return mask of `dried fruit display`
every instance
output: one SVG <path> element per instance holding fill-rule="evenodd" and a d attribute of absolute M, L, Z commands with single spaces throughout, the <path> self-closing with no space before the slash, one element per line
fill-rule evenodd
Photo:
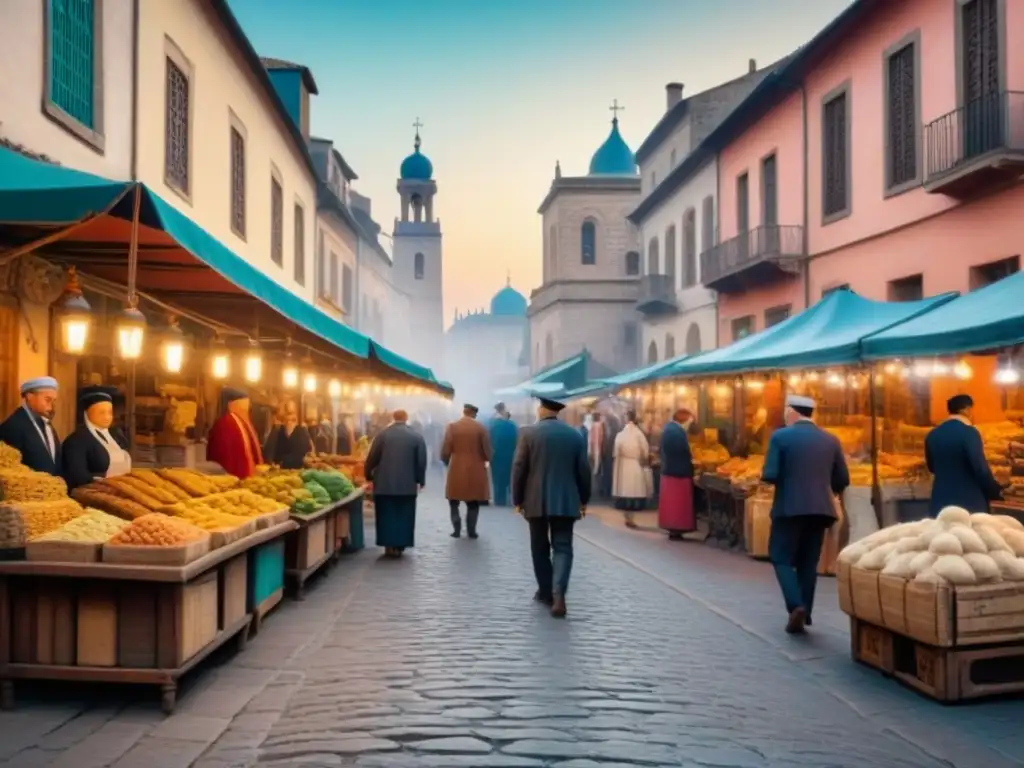
<path fill-rule="evenodd" d="M 243 489 L 239 489 L 211 495 L 200 498 L 165 506 L 160 510 L 175 516 L 187 510 L 199 508 L 213 510 L 218 512 L 245 518 L 250 518 L 282 511 L 288 506 Z"/>
<path fill-rule="evenodd" d="M 160 469 L 156 471 L 158 475 L 168 481 L 173 483 L 193 497 L 200 497 L 217 493 L 219 489 L 216 483 L 212 482 L 210 477 L 190 470 L 174 468 L 176 469 Z"/>
<path fill-rule="evenodd" d="M 20 515 L 24 526 L 26 540 L 30 541 L 39 536 L 52 532 L 72 520 L 84 514 L 84 509 L 78 502 L 66 497 L 57 501 L 20 502 L 13 505 Z"/>
<path fill-rule="evenodd" d="M 0 442 L 0 469 L 14 469 L 23 467 L 21 453 L 15 448 L 5 443 Z"/>
<path fill-rule="evenodd" d="M 151 510 L 155 510 L 167 503 L 174 503 L 162 501 L 150 492 L 149 488 L 142 490 L 138 487 L 139 481 L 126 477 L 115 477 L 97 481 L 95 485 L 109 490 L 115 494 L 126 498 Z"/>
<path fill-rule="evenodd" d="M 159 505 L 177 502 L 180 497 L 172 493 L 161 486 L 150 483 L 132 473 L 131 474 L 105 480 L 107 483 L 111 483 L 118 489 L 132 489 L 156 500 Z"/>
<path fill-rule="evenodd" d="M 0 498 L 9 502 L 21 502 L 59 500 L 68 496 L 68 490 L 65 482 L 62 478 L 39 472 L 32 471 L 23 466 L 13 468 L 0 469 Z"/>
<path fill-rule="evenodd" d="M 959 507 L 946 507 L 935 519 L 902 524 L 883 529 L 843 549 L 839 556 L 840 561 L 857 568 L 922 582 L 938 584 L 968 585 L 1006 581 L 1024 581 L 1024 525 L 1009 515 L 971 514 Z"/>
<path fill-rule="evenodd" d="M 95 508 L 127 520 L 132 520 L 151 513 L 150 509 L 131 500 L 113 493 L 110 486 L 95 483 L 80 487 L 74 490 L 72 494 L 75 500 L 88 507 Z"/>
<path fill-rule="evenodd" d="M 236 529 L 250 523 L 250 518 L 243 516 L 227 513 L 210 506 L 202 504 L 195 504 L 174 510 L 173 516 L 180 518 L 206 531 L 224 531 Z"/>
<path fill-rule="evenodd" d="M 159 489 L 167 493 L 172 497 L 172 501 L 167 503 L 186 500 L 192 497 L 188 493 L 175 484 L 161 477 L 156 471 L 148 469 L 136 469 L 131 472 L 130 476 L 143 482 L 153 489 Z"/>
<path fill-rule="evenodd" d="M 200 540 L 208 536 L 206 532 L 194 525 L 182 519 L 158 513 L 151 513 L 138 518 L 126 526 L 110 539 L 108 543 L 114 545 L 167 547 L 176 547 Z"/>
<path fill-rule="evenodd" d="M 234 489 L 239 486 L 241 481 L 234 475 L 201 475 L 214 485 L 218 492 L 221 492 Z"/>
<path fill-rule="evenodd" d="M 57 529 L 37 537 L 32 541 L 58 541 L 92 543 L 102 543 L 106 542 L 128 525 L 126 521 L 96 509 L 86 509 L 84 513 L 66 523 Z"/>

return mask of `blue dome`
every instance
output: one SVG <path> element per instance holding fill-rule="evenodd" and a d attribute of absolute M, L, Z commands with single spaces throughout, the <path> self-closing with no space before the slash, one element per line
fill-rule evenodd
<path fill-rule="evenodd" d="M 424 155 L 420 152 L 421 140 L 417 131 L 414 146 L 414 153 L 405 158 L 402 163 L 400 169 L 400 178 L 408 180 L 417 180 L 428 181 L 432 179 L 433 167 L 431 161 Z"/>
<path fill-rule="evenodd" d="M 622 137 L 619 131 L 617 117 L 612 122 L 612 129 L 610 135 L 594 154 L 591 161 L 589 171 L 589 175 L 637 175 L 638 171 L 633 153 Z"/>
<path fill-rule="evenodd" d="M 525 297 L 509 285 L 507 285 L 495 294 L 491 301 L 490 308 L 490 314 L 493 316 L 506 316 L 525 317 L 527 313 L 527 301 Z"/>

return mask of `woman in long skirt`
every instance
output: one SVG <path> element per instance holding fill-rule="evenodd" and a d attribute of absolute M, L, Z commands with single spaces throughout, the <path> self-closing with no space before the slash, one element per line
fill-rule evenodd
<path fill-rule="evenodd" d="M 643 510 L 650 493 L 647 480 L 647 468 L 649 464 L 650 454 L 648 441 L 636 423 L 637 415 L 631 410 L 627 415 L 627 423 L 621 432 L 616 436 L 614 444 L 614 475 L 612 492 L 617 508 L 625 510 L 626 526 L 635 527 L 634 516 L 635 512 Z"/>
<path fill-rule="evenodd" d="M 417 494 L 424 487 L 427 462 L 426 446 L 423 437 L 407 425 L 408 414 L 402 409 L 393 413 L 393 423 L 377 434 L 370 448 L 365 465 L 365 475 L 373 484 L 375 511 L 376 543 L 384 548 L 386 557 L 399 557 L 406 548 L 414 547 L 414 538 Z"/>
<path fill-rule="evenodd" d="M 661 470 L 658 515 L 659 527 L 669 532 L 669 538 L 682 539 L 682 534 L 696 529 L 694 508 L 693 463 L 687 434 L 693 419 L 692 413 L 685 409 L 678 409 L 662 433 L 660 446 Z"/>

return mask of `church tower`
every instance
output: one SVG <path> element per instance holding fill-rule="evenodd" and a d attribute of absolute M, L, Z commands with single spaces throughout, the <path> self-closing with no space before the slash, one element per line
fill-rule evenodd
<path fill-rule="evenodd" d="M 395 221 L 393 235 L 393 270 L 397 287 L 409 297 L 414 360 L 439 372 L 443 362 L 443 332 L 442 243 L 440 223 L 435 217 L 434 200 L 437 190 L 432 163 L 421 151 L 420 120 L 416 118 L 414 152 L 403 160 L 397 185 L 400 201 L 400 215 Z"/>

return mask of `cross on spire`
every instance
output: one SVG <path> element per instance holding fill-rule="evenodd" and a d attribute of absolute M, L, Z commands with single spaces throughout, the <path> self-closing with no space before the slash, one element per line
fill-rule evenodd
<path fill-rule="evenodd" d="M 509 269 L 506 270 L 507 275 L 506 284 L 507 287 L 510 287 L 511 283 L 511 278 Z"/>
<path fill-rule="evenodd" d="M 625 107 L 619 106 L 617 99 L 613 99 L 613 105 L 609 108 L 613 113 L 613 120 L 617 121 L 619 111 L 624 111 Z"/>
<path fill-rule="evenodd" d="M 418 116 L 417 116 L 413 125 L 415 131 L 415 135 L 414 148 L 418 151 L 421 145 L 421 140 L 419 130 L 420 128 L 424 127 Z"/>

